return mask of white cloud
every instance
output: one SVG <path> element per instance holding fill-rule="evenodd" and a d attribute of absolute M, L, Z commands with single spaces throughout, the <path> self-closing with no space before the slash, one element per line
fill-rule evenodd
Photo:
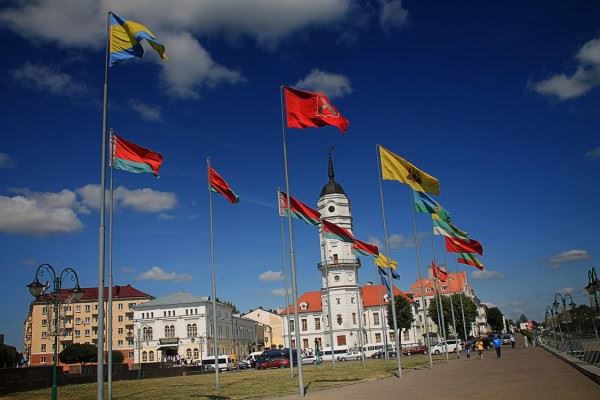
<path fill-rule="evenodd" d="M 142 119 L 153 122 L 158 122 L 162 120 L 161 115 L 161 110 L 159 106 L 155 106 L 146 104 L 138 100 L 130 99 L 129 104 L 130 108 L 138 113 Z"/>
<path fill-rule="evenodd" d="M 550 258 L 550 263 L 553 268 L 559 268 L 562 264 L 575 262 L 589 259 L 590 257 L 589 253 L 586 250 L 576 249 L 566 251 L 562 252 Z"/>
<path fill-rule="evenodd" d="M 8 154 L 4 153 L 0 153 L 0 168 L 13 168 L 17 165 L 14 161 Z"/>
<path fill-rule="evenodd" d="M 322 92 L 326 94 L 331 98 L 342 97 L 352 92 L 351 84 L 348 78 L 341 74 L 332 73 L 317 69 L 313 69 L 306 77 L 298 81 L 295 85 L 296 87 L 308 90 Z"/>
<path fill-rule="evenodd" d="M 558 291 L 559 293 L 564 295 L 567 294 L 572 294 L 576 292 L 576 289 L 571 287 L 566 287 L 559 290 Z"/>
<path fill-rule="evenodd" d="M 274 289 L 270 291 L 270 294 L 273 296 L 281 297 L 286 295 L 286 292 L 284 288 L 277 288 L 279 289 Z M 288 289 L 288 294 L 292 293 L 291 292 L 291 291 L 292 290 Z"/>
<path fill-rule="evenodd" d="M 543 95 L 557 98 L 561 101 L 579 97 L 584 95 L 594 88 L 600 85 L 600 38 L 587 41 L 575 56 L 576 67 L 575 72 L 569 75 L 564 73 L 556 74 L 547 79 L 537 83 L 529 82 L 528 84 L 536 92 Z"/>
<path fill-rule="evenodd" d="M 116 207 L 130 208 L 139 212 L 160 212 L 173 209 L 177 204 L 177 198 L 175 193 L 158 191 L 148 188 L 130 190 L 122 186 L 118 186 L 114 191 L 114 201 Z M 78 189 L 77 192 L 81 197 L 83 204 L 95 209 L 98 209 L 100 205 L 100 186 L 95 184 L 89 184 Z"/>
<path fill-rule="evenodd" d="M 585 153 L 585 157 L 589 159 L 594 160 L 600 158 L 600 146 L 590 150 Z"/>
<path fill-rule="evenodd" d="M 174 215 L 165 213 L 162 213 L 157 216 L 157 218 L 158 220 L 167 221 L 173 220 L 177 218 Z"/>
<path fill-rule="evenodd" d="M 405 248 L 411 248 L 415 246 L 413 235 L 405 235 L 396 233 L 392 233 L 388 238 L 388 242 L 390 249 Z M 379 247 L 380 250 L 384 250 L 385 246 L 381 239 L 375 236 L 371 236 L 368 238 L 368 242 L 375 245 Z M 430 235 L 425 232 L 418 232 L 417 236 L 420 242 L 421 241 Z"/>
<path fill-rule="evenodd" d="M 84 93 L 87 90 L 85 85 L 77 82 L 71 75 L 43 65 L 37 65 L 27 62 L 22 67 L 11 72 L 12 77 L 23 85 L 28 86 L 41 91 L 48 91 L 54 94 L 65 95 L 72 95 Z"/>
<path fill-rule="evenodd" d="M 504 274 L 500 272 L 486 269 L 487 270 L 476 270 L 472 272 L 472 278 L 477 280 L 482 279 L 500 279 L 504 277 Z"/>
<path fill-rule="evenodd" d="M 258 279 L 261 281 L 266 282 L 280 281 L 284 280 L 284 276 L 282 271 L 273 271 L 269 270 L 261 273 L 260 274 Z"/>
<path fill-rule="evenodd" d="M 192 279 L 192 275 L 185 273 L 179 274 L 175 272 L 167 272 L 162 268 L 157 266 L 153 266 L 148 270 L 143 272 L 137 276 L 138 281 L 139 280 L 168 281 L 172 281 L 179 282 L 188 281 Z"/>
<path fill-rule="evenodd" d="M 392 28 L 399 28 L 403 26 L 408 23 L 408 11 L 403 7 L 402 0 L 380 0 L 381 7 L 379 15 L 379 21 L 381 26 L 384 31 L 388 31 Z"/>

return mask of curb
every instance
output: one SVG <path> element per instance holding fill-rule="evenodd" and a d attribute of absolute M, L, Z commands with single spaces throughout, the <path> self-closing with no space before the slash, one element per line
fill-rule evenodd
<path fill-rule="evenodd" d="M 553 348 L 542 344 L 537 345 L 541 347 L 549 353 L 570 365 L 600 386 L 600 367 L 595 366 L 585 362 L 575 357 L 569 355 L 563 352 L 560 352 Z"/>

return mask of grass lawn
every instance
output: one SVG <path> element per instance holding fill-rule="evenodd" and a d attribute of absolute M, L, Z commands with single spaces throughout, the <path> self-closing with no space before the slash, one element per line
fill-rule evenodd
<path fill-rule="evenodd" d="M 113 382 L 113 399 L 150 399 L 154 400 L 189 399 L 246 399 L 272 397 L 298 392 L 297 378 L 292 380 L 289 369 L 253 370 L 227 372 L 220 374 L 220 390 L 216 391 L 214 374 L 207 374 L 190 376 Z M 396 372 L 396 361 L 374 360 L 366 360 L 364 367 L 359 361 L 345 362 L 337 362 L 335 371 L 330 363 L 303 366 L 303 379 L 307 391 L 320 389 L 391 376 Z M 96 384 L 91 384 L 63 386 L 58 387 L 58 399 L 63 400 L 77 400 L 96 399 Z M 51 388 L 42 390 L 17 393 L 0 398 L 20 400 L 46 400 L 50 398 Z M 416 355 L 402 358 L 403 370 L 424 367 L 428 361 L 427 356 Z"/>

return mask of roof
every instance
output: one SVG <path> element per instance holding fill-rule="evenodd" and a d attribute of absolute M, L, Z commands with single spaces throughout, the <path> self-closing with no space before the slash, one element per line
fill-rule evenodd
<path fill-rule="evenodd" d="M 146 293 L 139 290 L 129 284 L 125 286 L 114 285 L 112 293 L 113 300 L 117 300 L 133 298 L 138 298 L 153 299 L 154 297 Z M 82 302 L 97 301 L 98 297 L 98 287 L 88 287 L 86 288 L 80 288 L 84 291 L 82 298 L 78 301 Z M 67 299 L 71 294 L 72 288 L 61 289 L 61 299 Z M 37 298 L 34 302 L 44 302 L 49 297 L 48 293 Z M 108 288 L 104 287 L 104 298 L 108 299 Z"/>
<path fill-rule="evenodd" d="M 339 183 L 335 182 L 334 177 L 334 170 L 331 152 L 329 153 L 328 170 L 329 182 L 324 186 L 321 192 L 319 198 L 329 194 L 341 194 L 345 195 L 344 189 L 342 187 Z"/>
<path fill-rule="evenodd" d="M 362 292 L 363 307 L 381 306 L 388 303 L 384 298 L 387 293 L 386 287 L 382 285 L 366 285 L 361 288 Z M 322 312 L 321 291 L 304 292 L 299 298 L 298 296 L 299 313 L 307 313 Z M 402 291 L 395 286 L 393 288 L 395 297 L 402 296 L 409 300 L 411 302 L 413 301 L 410 295 Z M 287 309 L 282 309 L 279 313 L 280 315 L 284 315 L 288 312 L 291 314 L 294 310 L 293 305 L 289 305 Z M 305 309 L 301 309 L 301 304 L 306 303 L 308 307 Z"/>
<path fill-rule="evenodd" d="M 188 292 L 175 292 L 168 295 L 154 299 L 148 302 L 136 306 L 136 309 L 147 308 L 151 308 L 165 306 L 170 306 L 184 304 L 191 304 L 207 302 L 210 301 L 208 297 L 194 295 Z"/>
<path fill-rule="evenodd" d="M 439 292 L 442 294 L 458 293 L 464 291 L 466 284 L 466 271 L 462 271 L 457 273 L 448 273 L 448 282 L 439 282 L 440 288 Z M 415 281 L 410 287 L 411 292 L 416 296 L 421 296 L 421 282 L 423 282 L 423 288 L 425 289 L 430 288 L 432 291 L 429 293 L 433 294 L 435 290 L 435 286 L 433 278 L 423 278 L 423 279 Z M 442 291 L 441 286 L 445 285 L 446 289 Z"/>

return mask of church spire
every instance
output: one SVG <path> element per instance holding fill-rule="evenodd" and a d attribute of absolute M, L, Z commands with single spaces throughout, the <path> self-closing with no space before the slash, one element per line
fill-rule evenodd
<path fill-rule="evenodd" d="M 332 153 L 334 149 L 334 147 L 333 146 L 329 146 L 328 157 L 329 157 L 328 164 L 328 170 L 329 182 L 330 184 L 334 183 L 334 168 L 332 158 Z"/>
<path fill-rule="evenodd" d="M 332 158 L 333 146 L 329 146 L 328 151 L 328 173 L 329 181 L 323 188 L 321 192 L 320 197 L 329 194 L 345 194 L 345 193 L 341 185 L 335 182 L 334 175 L 335 177 L 334 171 L 334 167 Z"/>

